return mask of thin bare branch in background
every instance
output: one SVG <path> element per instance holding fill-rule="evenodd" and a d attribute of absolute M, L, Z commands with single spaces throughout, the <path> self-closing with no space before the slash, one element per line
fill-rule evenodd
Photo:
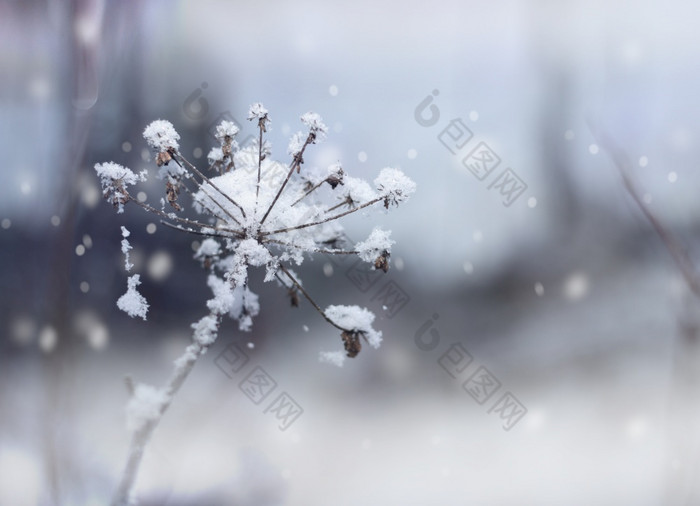
<path fill-rule="evenodd" d="M 644 200 L 631 174 L 632 164 L 627 154 L 615 144 L 609 136 L 591 127 L 591 131 L 601 147 L 609 154 L 620 174 L 626 189 L 636 204 L 650 223 L 672 257 L 690 290 L 696 295 L 700 297 L 700 279 L 687 251 L 680 242 L 655 214 Z"/>

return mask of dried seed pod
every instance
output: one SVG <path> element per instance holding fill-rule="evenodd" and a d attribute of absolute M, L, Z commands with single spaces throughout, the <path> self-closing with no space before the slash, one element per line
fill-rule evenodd
<path fill-rule="evenodd" d="M 289 293 L 291 305 L 293 307 L 298 307 L 300 302 L 300 300 L 297 289 L 291 288 L 290 289 L 288 293 Z"/>
<path fill-rule="evenodd" d="M 358 332 L 352 332 L 344 331 L 341 335 L 344 343 L 344 347 L 348 357 L 353 358 L 357 356 L 361 350 L 361 344 Z"/>
<path fill-rule="evenodd" d="M 181 206 L 177 202 L 178 196 L 180 192 L 179 184 L 174 184 L 167 180 L 166 185 L 166 193 L 167 199 L 170 204 L 177 212 L 182 210 Z"/>
<path fill-rule="evenodd" d="M 171 154 L 167 151 L 162 151 L 164 152 L 159 152 L 156 159 L 157 166 L 167 165 L 172 159 L 172 158 Z"/>
<path fill-rule="evenodd" d="M 332 189 L 335 189 L 339 184 L 343 185 L 344 184 L 343 180 L 344 172 L 339 166 L 338 170 L 334 173 L 328 176 L 325 181 L 330 185 Z"/>
<path fill-rule="evenodd" d="M 374 265 L 375 269 L 380 270 L 387 273 L 389 269 L 389 264 L 388 260 L 389 254 L 387 251 L 383 251 L 381 255 L 375 259 Z"/>

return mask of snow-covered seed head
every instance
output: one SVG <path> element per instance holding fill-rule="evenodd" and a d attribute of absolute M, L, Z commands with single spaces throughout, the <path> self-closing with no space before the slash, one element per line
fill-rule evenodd
<path fill-rule="evenodd" d="M 328 175 L 324 181 L 329 184 L 333 190 L 334 189 L 340 184 L 340 185 L 344 184 L 343 179 L 345 174 L 340 164 L 334 164 L 329 167 L 328 171 Z"/>
<path fill-rule="evenodd" d="M 389 268 L 389 261 L 388 261 L 390 254 L 388 251 L 384 251 L 374 260 L 374 268 L 377 270 L 381 270 L 386 273 L 388 272 Z"/>
<path fill-rule="evenodd" d="M 178 141 L 180 137 L 171 123 L 165 120 L 156 120 L 149 124 L 143 132 L 143 136 L 149 145 L 158 152 L 156 161 L 158 166 L 167 165 L 172 158 L 172 154 L 179 149 Z"/>
<path fill-rule="evenodd" d="M 391 246 L 396 242 L 390 239 L 391 231 L 386 231 L 379 228 L 375 228 L 366 240 L 356 244 L 355 250 L 360 258 L 366 262 L 373 262 L 375 269 L 380 270 L 386 273 L 389 268 L 389 261 Z"/>
<path fill-rule="evenodd" d="M 249 145 L 240 148 L 234 139 L 240 130 L 233 121 L 220 121 L 214 134 L 219 144 L 208 153 L 208 162 L 218 173 L 207 177 L 183 156 L 179 149 L 179 136 L 170 122 L 155 120 L 144 129 L 144 137 L 157 154 L 158 166 L 176 162 L 160 169 L 159 176 L 165 180 L 165 192 L 159 209 L 130 196 L 127 187 L 146 178 L 112 162 L 95 166 L 106 196 L 121 211 L 125 203 L 131 202 L 156 215 L 171 228 L 205 237 L 194 256 L 209 272 L 207 283 L 214 296 L 205 303 L 210 313 L 193 327 L 196 343 L 204 350 L 213 343 L 224 315 L 236 320 L 241 330 L 250 330 L 253 318 L 259 313 L 258 297 L 250 290 L 248 272 L 255 267 L 265 267 L 265 282 L 276 280 L 282 284 L 292 306 L 298 306 L 304 297 L 341 335 L 342 344 L 337 351 L 321 353 L 320 359 L 340 366 L 347 357 L 356 357 L 364 341 L 376 349 L 382 341 L 382 334 L 373 328 L 375 314 L 358 306 L 329 306 L 324 310 L 313 299 L 291 266 L 301 265 L 308 256 L 318 253 L 333 255 L 355 255 L 378 270 L 388 272 L 392 243 L 390 232 L 375 228 L 367 239 L 352 246 L 343 233 L 342 218 L 357 211 L 368 212 L 404 202 L 415 190 L 415 184 L 398 169 L 385 167 L 372 184 L 347 174 L 338 162 L 323 170 L 303 168 L 305 151 L 328 134 L 328 129 L 318 114 L 310 112 L 299 117 L 305 128 L 292 137 L 288 150 L 291 157 L 287 163 L 271 159 L 271 146 L 263 134 L 270 124 L 268 111 L 260 102 L 250 106 L 247 119 L 257 122 L 260 132 Z M 145 315 L 147 307 L 136 294 L 138 276 L 129 280 L 129 290 L 121 304 L 135 316 Z M 186 215 L 180 199 L 191 197 L 191 209 L 201 215 Z M 182 215 L 164 210 L 168 204 Z"/>
<path fill-rule="evenodd" d="M 360 336 L 364 337 L 361 332 L 355 331 L 344 331 L 341 335 L 344 345 L 345 350 L 348 357 L 353 358 L 357 356 L 361 350 L 361 345 Z"/>
<path fill-rule="evenodd" d="M 307 112 L 300 117 L 302 123 L 309 128 L 309 132 L 312 137 L 312 143 L 325 139 L 328 129 L 319 114 L 312 112 Z"/>
<path fill-rule="evenodd" d="M 239 130 L 235 123 L 224 119 L 216 128 L 215 136 L 221 145 L 222 158 L 223 160 L 223 155 L 229 155 L 237 149 L 237 143 L 233 140 Z"/>
<path fill-rule="evenodd" d="M 253 104 L 250 106 L 247 118 L 250 121 L 257 119 L 259 128 L 261 128 L 263 133 L 267 131 L 267 126 L 270 122 L 268 114 L 268 110 L 262 105 L 264 104 L 258 102 Z"/>
<path fill-rule="evenodd" d="M 380 171 L 379 175 L 374 181 L 378 192 L 384 196 L 384 206 L 388 209 L 390 204 L 398 205 L 400 203 L 408 200 L 409 196 L 415 192 L 416 185 L 411 179 L 404 175 L 401 170 L 394 168 L 385 168 Z"/>
<path fill-rule="evenodd" d="M 216 128 L 215 137 L 222 143 L 230 141 L 236 136 L 240 129 L 232 122 L 227 120 L 223 120 Z"/>
<path fill-rule="evenodd" d="M 122 213 L 124 204 L 128 202 L 131 198 L 128 192 L 128 187 L 135 184 L 140 181 L 145 181 L 147 173 L 145 170 L 137 175 L 128 168 L 113 162 L 108 162 L 104 163 L 99 163 L 94 166 L 96 172 L 100 180 L 103 192 L 103 197 L 109 201 L 117 210 L 118 213 Z"/>

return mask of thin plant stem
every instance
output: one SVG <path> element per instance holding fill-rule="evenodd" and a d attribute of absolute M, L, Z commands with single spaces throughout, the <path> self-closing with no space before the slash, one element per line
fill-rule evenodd
<path fill-rule="evenodd" d="M 351 332 L 351 330 L 343 328 L 330 319 L 315 301 L 311 297 L 308 293 L 290 272 L 280 263 L 279 267 L 296 287 L 322 316 L 326 321 L 338 329 L 344 332 Z"/>
<path fill-rule="evenodd" d="M 352 203 L 351 199 L 347 198 L 338 204 L 326 210 L 326 213 L 330 212 L 343 206 L 344 205 L 348 205 Z"/>
<path fill-rule="evenodd" d="M 286 242 L 268 238 L 263 238 L 261 242 L 268 244 L 272 244 L 300 249 L 311 252 L 315 253 L 330 254 L 340 255 L 347 254 L 357 254 L 357 251 L 351 250 L 350 251 L 346 250 L 331 249 L 317 248 L 310 249 L 301 247 L 291 243 Z"/>
<path fill-rule="evenodd" d="M 325 179 L 320 182 L 312 187 L 311 189 L 306 192 L 299 198 L 293 203 L 292 203 L 290 207 L 294 206 L 305 198 L 321 186 L 325 181 Z"/>
<path fill-rule="evenodd" d="M 241 206 L 227 194 L 219 189 L 213 182 L 202 173 L 192 164 L 179 152 L 175 153 L 181 158 L 183 162 L 205 182 L 211 186 L 225 198 L 234 205 L 239 208 L 244 218 L 246 217 L 246 214 L 242 206 Z"/>
<path fill-rule="evenodd" d="M 618 148 L 613 141 L 604 134 L 593 132 L 599 142 L 609 153 L 623 180 L 624 186 L 666 247 L 680 271 L 687 285 L 695 295 L 700 297 L 700 279 L 687 251 L 668 228 L 664 225 L 642 198 L 636 185 L 629 173 L 629 169 L 632 165 L 627 155 Z"/>
<path fill-rule="evenodd" d="M 119 484 L 111 502 L 111 506 L 127 506 L 131 504 L 131 496 L 138 474 L 146 447 L 153 433 L 178 392 L 192 370 L 197 360 L 210 347 L 194 342 L 187 347 L 184 354 L 177 361 L 170 378 L 163 389 L 166 397 L 165 403 L 161 404 L 157 418 L 150 420 L 134 432 L 130 444 L 126 465 Z M 221 322 L 221 317 L 212 313 L 210 316 L 214 316 L 217 320 L 217 330 Z"/>
<path fill-rule="evenodd" d="M 265 118 L 260 118 L 258 122 L 259 129 L 258 154 L 257 180 L 256 190 L 255 213 L 257 216 L 257 211 L 259 192 L 261 177 L 262 149 L 263 151 L 263 136 L 264 124 Z"/>
<path fill-rule="evenodd" d="M 188 229 L 168 222 L 164 220 L 161 220 L 160 223 L 170 228 L 192 234 L 197 235 L 209 237 L 218 237 L 231 239 L 236 237 L 236 235 L 232 236 L 227 235 L 219 233 L 206 232 L 201 230 Z M 229 229 L 217 229 L 226 232 L 236 233 L 237 232 Z M 238 238 L 242 238 L 243 237 L 242 233 L 239 233 Z M 218 230 L 211 227 L 207 227 L 213 230 Z"/>
<path fill-rule="evenodd" d="M 176 215 L 172 216 L 166 213 L 155 208 L 144 202 L 140 202 L 136 199 L 127 194 L 128 198 L 137 205 L 141 207 L 148 212 L 155 214 L 167 220 L 172 220 L 188 225 L 196 226 L 200 228 L 215 228 L 208 225 L 192 220 L 180 217 Z"/>
<path fill-rule="evenodd" d="M 265 236 L 301 229 L 326 223 L 358 211 L 383 200 L 386 197 L 382 196 L 372 200 L 362 205 L 339 214 L 318 221 L 277 230 L 265 232 L 261 234 Z"/>
<path fill-rule="evenodd" d="M 260 226 L 262 226 L 277 202 L 279 198 L 295 170 L 298 170 L 301 165 L 306 147 L 314 141 L 316 137 L 315 133 L 310 132 L 306 140 L 299 153 L 295 155 L 288 174 L 260 222 Z"/>

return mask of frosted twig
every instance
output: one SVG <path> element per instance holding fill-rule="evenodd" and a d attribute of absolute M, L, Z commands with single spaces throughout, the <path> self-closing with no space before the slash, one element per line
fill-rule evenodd
<path fill-rule="evenodd" d="M 333 221 L 377 203 L 384 200 L 384 196 L 372 200 L 357 207 L 336 215 L 329 217 L 325 219 L 313 222 L 295 226 L 261 233 L 265 236 L 297 230 Z"/>
<path fill-rule="evenodd" d="M 320 307 L 311 297 L 308 293 L 293 275 L 280 263 L 279 267 L 289 279 L 304 296 L 312 305 L 322 316 L 326 321 L 338 329 L 345 332 L 349 332 L 351 330 L 342 327 L 337 324 L 331 319 L 325 313 Z"/>
<path fill-rule="evenodd" d="M 266 220 L 292 176 L 296 168 L 297 172 L 303 162 L 303 155 L 307 146 L 313 142 L 316 136 L 312 131 L 308 136 L 299 153 L 294 155 L 293 162 L 286 177 L 274 198 L 260 222 L 261 227 Z"/>
<path fill-rule="evenodd" d="M 591 127 L 594 136 L 609 154 L 620 174 L 626 189 L 664 244 L 680 271 L 687 285 L 696 296 L 700 296 L 700 279 L 687 251 L 672 233 L 654 213 L 641 196 L 629 172 L 632 165 L 627 155 L 604 133 L 597 132 Z"/>
<path fill-rule="evenodd" d="M 263 243 L 267 243 L 282 246 L 298 249 L 303 249 L 309 252 L 325 254 L 344 255 L 357 254 L 357 251 L 353 250 L 346 250 L 332 249 L 318 248 L 306 249 L 300 246 L 294 244 L 265 237 L 262 239 Z"/>
<path fill-rule="evenodd" d="M 119 484 L 111 502 L 111 506 L 127 506 L 132 504 L 131 495 L 144 453 L 145 448 L 164 414 L 171 404 L 173 399 L 192 370 L 198 358 L 205 353 L 209 346 L 195 342 L 188 346 L 184 354 L 175 362 L 175 366 L 170 378 L 162 390 L 167 400 L 160 405 L 158 416 L 149 420 L 136 430 L 132 436 L 128 452 L 127 462 Z M 220 322 L 220 316 L 209 314 L 214 317 Z"/>
<path fill-rule="evenodd" d="M 202 173 L 192 164 L 179 152 L 175 153 L 181 158 L 183 162 L 205 182 L 211 186 L 225 198 L 234 205 L 239 208 L 244 218 L 246 217 L 246 213 L 242 207 L 226 193 L 221 191 L 213 182 Z"/>

